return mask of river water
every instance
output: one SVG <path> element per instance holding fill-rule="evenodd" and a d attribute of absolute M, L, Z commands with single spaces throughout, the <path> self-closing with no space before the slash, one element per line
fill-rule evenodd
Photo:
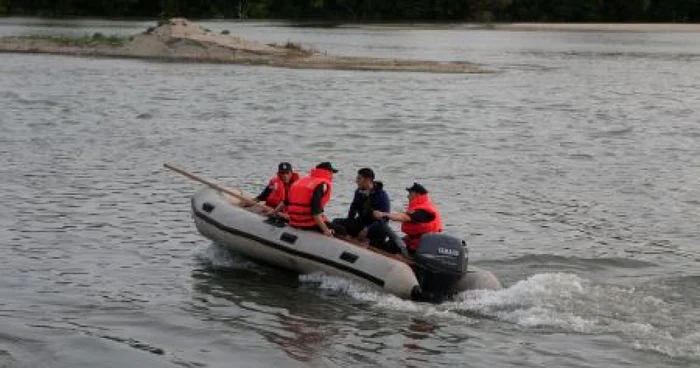
<path fill-rule="evenodd" d="M 0 54 L 0 317 L 0 367 L 213 367 L 324 366 L 693 367 L 700 365 L 700 120 L 700 36 L 681 33 L 597 33 L 515 32 L 455 29 L 307 28 L 270 23 L 204 22 L 207 27 L 266 42 L 298 42 L 329 53 L 479 62 L 497 72 L 489 75 L 453 75 L 277 69 L 236 65 L 203 65 L 37 55 Z M 189 199 L 198 185 L 162 168 L 162 162 L 172 161 L 250 192 L 257 192 L 283 159 L 304 171 L 319 161 L 330 160 L 341 169 L 328 213 L 340 217 L 350 202 L 356 169 L 370 165 L 385 182 L 397 211 L 406 204 L 404 187 L 417 180 L 426 186 L 442 211 L 448 232 L 468 239 L 472 263 L 496 272 L 506 287 L 503 291 L 467 293 L 441 306 L 403 301 L 355 282 L 318 275 L 301 277 L 255 264 L 225 250 L 197 234 L 189 213 Z M 62 21 L 11 18 L 0 21 L 0 35 L 42 34 L 136 33 L 150 26 L 150 22 Z"/>

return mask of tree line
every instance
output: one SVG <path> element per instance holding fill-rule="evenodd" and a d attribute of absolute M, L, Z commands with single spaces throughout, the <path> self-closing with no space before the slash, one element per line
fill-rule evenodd
<path fill-rule="evenodd" d="M 553 22 L 700 22 L 700 0 L 0 0 L 0 15 L 31 15 L 53 17 L 81 16 L 116 17 L 163 17 L 182 16 L 192 18 L 258 18 L 335 21 L 342 22 L 422 20 L 429 21 L 484 21 L 523 22 L 530 21 Z"/>

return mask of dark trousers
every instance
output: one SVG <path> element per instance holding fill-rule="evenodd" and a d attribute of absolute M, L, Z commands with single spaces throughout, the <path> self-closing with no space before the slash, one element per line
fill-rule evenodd
<path fill-rule="evenodd" d="M 367 237 L 372 247 L 388 251 L 392 253 L 400 253 L 400 248 L 393 243 L 389 236 L 389 232 L 393 232 L 384 221 L 378 220 L 366 226 L 360 219 L 339 218 L 332 221 L 332 226 L 338 235 L 349 235 L 356 238 L 362 230 L 366 227 L 368 228 Z"/>
<path fill-rule="evenodd" d="M 338 235 L 348 235 L 353 237 L 357 237 L 364 227 L 364 224 L 359 219 L 341 218 L 335 218 L 331 223 Z"/>

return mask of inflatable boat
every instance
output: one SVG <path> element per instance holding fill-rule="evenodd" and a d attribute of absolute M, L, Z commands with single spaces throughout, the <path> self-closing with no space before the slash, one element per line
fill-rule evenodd
<path fill-rule="evenodd" d="M 199 232 L 216 243 L 259 262 L 291 270 L 301 274 L 322 272 L 327 274 L 350 278 L 373 285 L 401 298 L 437 302 L 463 291 L 479 289 L 501 289 L 501 284 L 492 272 L 468 266 L 467 245 L 463 240 L 445 234 L 429 234 L 422 237 L 417 251 L 413 254 L 393 254 L 346 239 L 327 237 L 320 233 L 296 229 L 277 218 L 271 218 L 250 207 L 241 206 L 243 196 L 236 196 L 208 187 L 200 190 L 192 197 L 191 204 L 194 221 Z M 392 230 L 386 239 L 405 250 L 405 246 L 399 237 Z"/>

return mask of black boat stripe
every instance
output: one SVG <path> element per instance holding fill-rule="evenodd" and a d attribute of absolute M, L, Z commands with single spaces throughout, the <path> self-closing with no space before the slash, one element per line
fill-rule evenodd
<path fill-rule="evenodd" d="M 227 226 L 220 223 L 196 210 L 194 199 L 192 201 L 192 208 L 195 215 L 210 224 L 223 231 L 255 241 L 263 245 L 300 257 L 304 258 L 330 266 L 355 275 L 361 277 L 382 287 L 385 285 L 383 280 L 359 270 L 347 266 L 312 254 L 303 252 L 296 249 L 292 249 L 276 243 L 236 229 Z"/>

